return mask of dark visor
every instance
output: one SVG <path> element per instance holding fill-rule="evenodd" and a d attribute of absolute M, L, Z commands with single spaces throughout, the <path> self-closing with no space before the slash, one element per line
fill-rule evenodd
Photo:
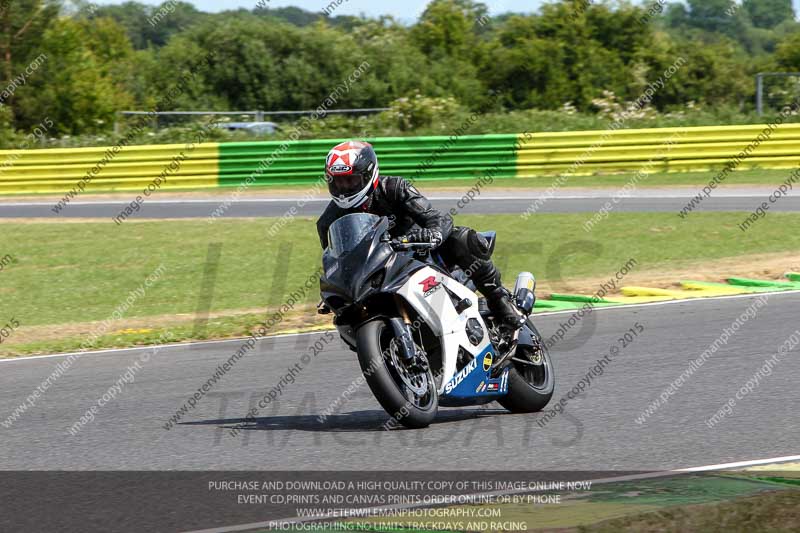
<path fill-rule="evenodd" d="M 363 175 L 351 174 L 350 175 L 328 176 L 328 184 L 331 195 L 337 197 L 341 196 L 348 197 L 357 193 L 367 185 L 367 180 Z"/>

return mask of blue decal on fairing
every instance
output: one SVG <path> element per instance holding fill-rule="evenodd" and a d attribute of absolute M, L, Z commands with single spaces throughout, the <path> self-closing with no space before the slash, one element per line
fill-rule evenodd
<path fill-rule="evenodd" d="M 446 384 L 442 398 L 460 399 L 494 397 L 503 396 L 508 392 L 508 367 L 496 378 L 490 378 L 491 371 L 490 366 L 495 354 L 490 346 L 480 353 L 464 367 Z"/>

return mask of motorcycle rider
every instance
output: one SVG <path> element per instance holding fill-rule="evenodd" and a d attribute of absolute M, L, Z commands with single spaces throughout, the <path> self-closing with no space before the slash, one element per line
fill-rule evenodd
<path fill-rule="evenodd" d="M 377 155 L 369 143 L 358 141 L 347 141 L 336 146 L 327 154 L 325 174 L 332 200 L 317 221 L 317 229 L 323 250 L 328 247 L 328 229 L 333 222 L 344 215 L 361 212 L 388 217 L 390 221 L 390 235 L 394 238 L 406 239 L 410 242 L 432 242 L 446 264 L 458 266 L 468 274 L 478 290 L 485 296 L 490 309 L 499 322 L 513 330 L 521 327 L 525 318 L 514 304 L 510 292 L 501 285 L 501 274 L 492 262 L 488 240 L 473 229 L 454 225 L 451 217 L 442 215 L 411 183 L 401 177 L 380 175 Z"/>

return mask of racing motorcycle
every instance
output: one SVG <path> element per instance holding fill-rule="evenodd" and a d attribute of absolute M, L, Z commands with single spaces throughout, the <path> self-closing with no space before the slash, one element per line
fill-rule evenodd
<path fill-rule="evenodd" d="M 477 295 L 473 284 L 462 269 L 449 270 L 433 249 L 433 244 L 402 242 L 389 236 L 389 219 L 370 214 L 357 213 L 338 218 L 329 228 L 329 245 L 323 254 L 320 314 L 334 313 L 334 323 L 343 341 L 356 353 L 365 379 L 378 402 L 393 419 L 409 428 L 424 428 L 434 420 L 439 406 L 450 407 L 486 404 L 495 400 L 514 413 L 528 413 L 543 410 L 554 391 L 553 365 L 543 340 L 530 318 L 535 301 L 535 278 L 525 271 L 519 275 L 513 295 L 516 305 L 527 318 L 524 327 L 513 332 L 495 322 L 485 300 Z M 483 234 L 494 250 L 495 233 L 488 232 Z"/>

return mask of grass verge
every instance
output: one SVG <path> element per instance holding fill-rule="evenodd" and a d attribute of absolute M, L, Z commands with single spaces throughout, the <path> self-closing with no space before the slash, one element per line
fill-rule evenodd
<path fill-rule="evenodd" d="M 313 314 L 319 287 L 311 281 L 322 256 L 312 219 L 295 218 L 272 238 L 268 234 L 276 219 L 240 220 L 189 220 L 113 223 L 0 222 L 3 238 L 0 255 L 13 258 L 0 272 L 0 325 L 18 323 L 0 343 L 0 355 L 9 356 L 69 350 L 149 344 L 169 332 L 173 341 L 245 335 L 270 312 L 286 307 L 278 331 L 321 326 L 330 320 Z M 638 284 L 670 272 L 688 275 L 718 263 L 735 269 L 728 274 L 759 273 L 764 254 L 773 254 L 779 269 L 792 270 L 791 255 L 800 248 L 799 213 L 771 213 L 745 234 L 736 227 L 743 217 L 742 213 L 695 213 L 684 221 L 672 213 L 614 213 L 587 234 L 581 227 L 591 213 L 537 215 L 526 220 L 516 215 L 461 216 L 456 222 L 480 229 L 496 229 L 500 237 L 495 258 L 510 285 L 519 270 L 530 270 L 538 276 L 542 293 L 588 291 L 613 274 L 632 257 L 638 263 L 628 279 Z M 87 337 L 98 337 L 87 346 Z"/>

